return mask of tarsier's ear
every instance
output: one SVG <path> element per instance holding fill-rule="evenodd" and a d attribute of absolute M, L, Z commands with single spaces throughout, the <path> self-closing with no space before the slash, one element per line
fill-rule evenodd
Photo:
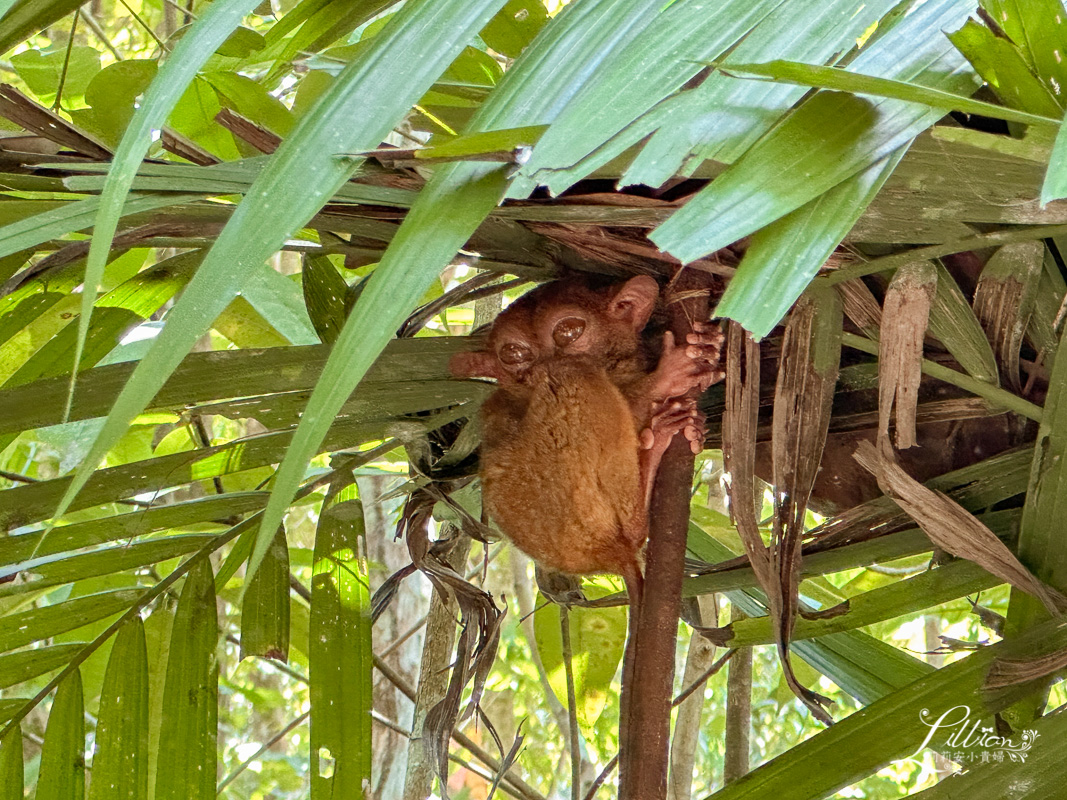
<path fill-rule="evenodd" d="M 499 362 L 492 354 L 483 351 L 475 352 L 461 352 L 452 356 L 449 363 L 450 372 L 455 376 L 467 378 L 482 377 L 500 379 L 503 375 Z"/>
<path fill-rule="evenodd" d="M 627 281 L 617 292 L 610 302 L 608 311 L 611 316 L 629 321 L 637 331 L 642 330 L 648 322 L 659 296 L 659 288 L 657 282 L 649 276 L 637 276 Z"/>

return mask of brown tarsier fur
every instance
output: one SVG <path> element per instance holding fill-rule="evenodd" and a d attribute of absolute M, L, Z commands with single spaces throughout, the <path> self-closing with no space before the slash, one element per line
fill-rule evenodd
<path fill-rule="evenodd" d="M 717 366 L 723 336 L 715 326 L 699 322 L 685 344 L 676 344 L 671 333 L 664 334 L 660 353 L 650 335 L 642 335 L 660 296 L 655 280 L 641 276 L 622 283 L 607 283 L 588 278 L 569 278 L 540 286 L 512 303 L 494 322 L 485 351 L 456 355 L 451 364 L 453 374 L 497 378 L 499 387 L 483 406 L 482 491 L 488 514 L 515 545 L 542 565 L 568 574 L 613 573 L 623 576 L 634 602 L 640 599 L 642 583 L 642 549 L 648 533 L 648 503 L 660 458 L 675 433 L 683 433 L 697 453 L 703 444 L 703 422 L 692 394 L 723 377 Z"/>

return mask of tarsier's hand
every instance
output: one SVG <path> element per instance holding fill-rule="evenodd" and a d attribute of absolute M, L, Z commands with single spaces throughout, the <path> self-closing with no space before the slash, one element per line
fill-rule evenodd
<path fill-rule="evenodd" d="M 686 335 L 686 345 L 677 345 L 673 333 L 669 331 L 664 334 L 663 351 L 653 376 L 652 397 L 656 402 L 685 395 L 693 388 L 702 392 L 726 376 L 720 365 L 720 356 L 725 337 L 718 325 L 708 322 L 698 322 L 693 324 L 693 331 Z"/>
<path fill-rule="evenodd" d="M 654 407 L 652 417 L 648 427 L 644 428 L 639 435 L 639 444 L 643 450 L 651 451 L 656 460 L 666 449 L 675 434 L 681 432 L 690 443 L 690 448 L 694 454 L 699 454 L 703 448 L 705 435 L 705 417 L 697 407 L 695 398 L 684 397 L 665 401 Z"/>

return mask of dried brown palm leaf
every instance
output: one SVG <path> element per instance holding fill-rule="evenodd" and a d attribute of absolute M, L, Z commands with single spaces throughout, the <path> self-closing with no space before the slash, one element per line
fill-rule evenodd
<path fill-rule="evenodd" d="M 738 323 L 729 321 L 726 351 L 726 408 L 723 417 L 723 449 L 725 473 L 728 477 L 728 492 L 731 515 L 760 585 L 764 587 L 774 585 L 770 554 L 760 534 L 757 513 L 759 502 L 756 492 L 755 456 L 759 401 L 760 347 Z"/>
<path fill-rule="evenodd" d="M 882 332 L 879 349 L 879 437 L 888 437 L 891 413 L 894 417 L 896 429 L 896 446 L 901 449 L 911 448 L 916 442 L 915 430 L 924 336 L 926 332 L 931 305 L 936 292 L 937 274 L 932 264 L 926 260 L 907 264 L 897 271 L 887 290 L 882 319 Z"/>
<path fill-rule="evenodd" d="M 1053 616 L 1067 608 L 1067 598 L 1037 579 L 989 529 L 961 506 L 942 493 L 929 488 L 911 478 L 897 463 L 888 443 L 884 441 L 881 449 L 869 442 L 861 442 L 855 455 L 860 464 L 874 475 L 884 493 L 895 501 L 924 531 L 936 545 L 950 554 L 972 561 L 1012 586 L 1036 597 Z"/>
<path fill-rule="evenodd" d="M 974 311 L 986 332 L 1000 367 L 1001 376 L 1012 390 L 1017 391 L 1021 388 L 1020 373 L 1020 352 L 1028 325 L 1033 312 L 1042 273 L 1044 245 L 1040 240 L 1003 246 L 994 254 L 981 273 L 974 300 Z"/>
<path fill-rule="evenodd" d="M 448 686 L 444 697 L 426 715 L 423 732 L 431 758 L 436 762 L 442 788 L 447 784 L 448 746 L 455 726 L 461 717 L 460 708 L 464 687 L 473 680 L 472 694 L 463 717 L 467 717 L 477 708 L 499 644 L 501 622 L 506 612 L 498 608 L 489 594 L 470 583 L 442 557 L 429 537 L 429 521 L 435 498 L 423 490 L 413 493 L 406 506 L 398 530 L 404 532 L 412 562 L 427 577 L 442 596 L 451 596 L 459 606 L 461 630 Z"/>
<path fill-rule="evenodd" d="M 164 150 L 199 166 L 210 166 L 222 163 L 221 159 L 186 136 L 171 128 L 164 127 L 161 132 L 160 143 Z"/>
<path fill-rule="evenodd" d="M 879 339 L 882 316 L 882 309 L 877 300 L 864 282 L 858 278 L 838 284 L 836 288 L 841 295 L 845 316 L 861 331 L 870 338 Z"/>
<path fill-rule="evenodd" d="M 1004 689 L 1044 678 L 1067 667 L 1067 650 L 1061 650 L 1033 658 L 1000 658 L 993 660 L 984 687 L 990 690 Z"/>
<path fill-rule="evenodd" d="M 12 85 L 4 83 L 0 85 L 0 116 L 1 116 L 42 137 L 90 158 L 101 160 L 110 160 L 112 151 L 95 136 L 77 127 L 56 113 L 44 107 L 32 100 Z"/>
<path fill-rule="evenodd" d="M 823 287 L 816 282 L 802 297 L 791 314 L 784 336 L 774 403 L 772 443 L 774 471 L 775 508 L 773 530 L 773 563 L 777 586 L 778 609 L 772 602 L 778 645 L 787 682 L 818 718 L 828 724 L 832 721 L 825 709 L 828 700 L 800 685 L 788 664 L 788 646 L 798 609 L 802 541 L 805 515 L 826 442 L 840 360 L 842 313 L 842 299 L 832 287 Z"/>
<path fill-rule="evenodd" d="M 947 493 L 956 503 L 984 508 L 1025 491 L 1029 476 L 1032 447 L 999 454 L 983 461 L 933 478 L 928 483 L 929 488 Z M 881 496 L 856 506 L 829 519 L 809 532 L 810 552 L 819 552 L 887 535 L 913 526 L 911 519 L 889 498 Z"/>

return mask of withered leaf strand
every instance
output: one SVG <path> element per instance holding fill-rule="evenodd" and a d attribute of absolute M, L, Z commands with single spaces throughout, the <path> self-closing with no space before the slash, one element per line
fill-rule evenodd
<path fill-rule="evenodd" d="M 915 430 L 924 336 L 926 332 L 931 305 L 935 293 L 937 278 L 933 265 L 927 261 L 909 263 L 898 270 L 888 288 L 884 304 L 879 352 L 879 437 L 889 437 L 890 414 L 894 414 L 896 429 L 896 446 L 900 449 L 910 448 L 916 444 Z"/>
<path fill-rule="evenodd" d="M 929 488 L 910 477 L 897 463 L 888 445 L 884 443 L 880 452 L 871 442 L 860 442 L 855 457 L 863 467 L 875 475 L 883 492 L 894 500 L 909 516 L 913 518 L 936 545 L 952 555 L 972 561 L 1007 583 L 1035 597 L 1054 615 L 1067 606 L 1067 599 L 1037 579 L 992 531 L 961 506 L 945 495 Z"/>
<path fill-rule="evenodd" d="M 1002 246 L 987 263 L 980 276 L 973 305 L 975 313 L 987 335 L 1000 365 L 1002 378 L 1014 392 L 1020 390 L 1020 350 L 1034 309 L 1041 276 L 1044 245 L 1039 241 L 1034 241 Z"/>

